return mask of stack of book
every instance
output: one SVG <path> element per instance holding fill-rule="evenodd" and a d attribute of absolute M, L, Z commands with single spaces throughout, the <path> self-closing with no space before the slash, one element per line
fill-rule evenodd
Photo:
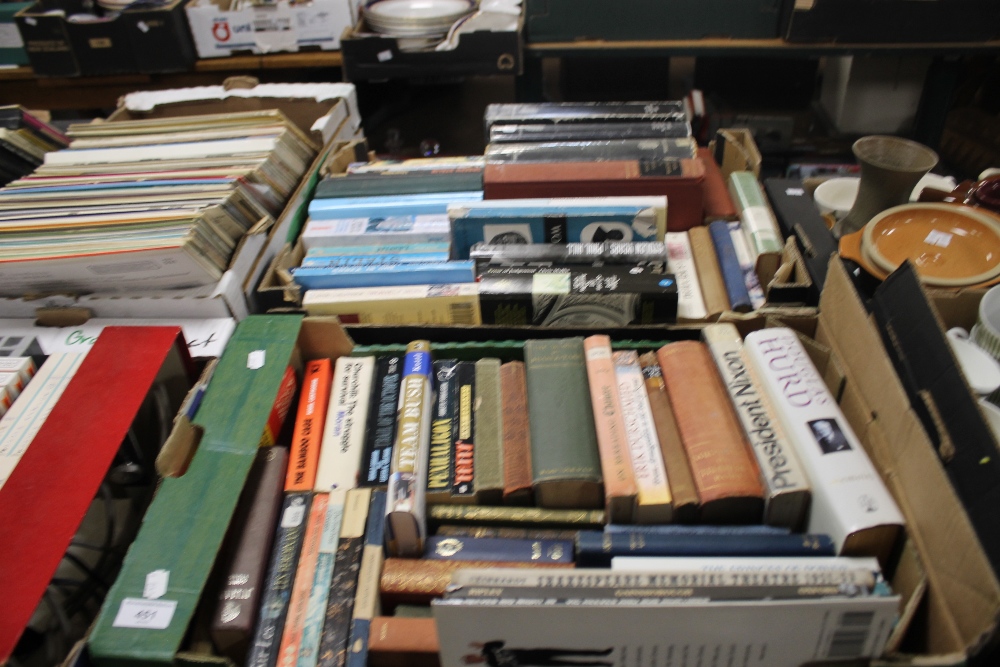
<path fill-rule="evenodd" d="M 0 357 L 0 417 L 2 417 L 21 394 L 34 375 L 36 369 L 34 361 L 31 357 L 15 357 Z"/>
<path fill-rule="evenodd" d="M 112 121 L 71 126 L 68 134 L 74 139 L 68 149 L 47 153 L 43 163 L 30 176 L 14 181 L 0 191 L 0 291 L 17 297 L 29 291 L 73 290 L 84 292 L 104 290 L 174 289 L 215 283 L 220 279 L 244 234 L 255 227 L 271 225 L 316 155 L 317 145 L 278 110 L 175 118 Z"/>
<path fill-rule="evenodd" d="M 46 153 L 64 148 L 69 144 L 69 138 L 58 129 L 44 122 L 20 106 L 0 106 L 0 186 L 29 174 L 43 162 Z"/>

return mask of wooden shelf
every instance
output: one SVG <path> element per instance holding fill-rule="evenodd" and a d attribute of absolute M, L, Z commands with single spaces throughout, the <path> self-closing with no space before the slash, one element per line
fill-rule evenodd
<path fill-rule="evenodd" d="M 566 42 L 529 42 L 525 44 L 525 51 L 533 57 L 558 56 L 605 56 L 630 53 L 659 53 L 673 55 L 759 55 L 792 57 L 873 53 L 900 54 L 943 54 L 1000 51 L 1000 41 L 982 42 L 918 43 L 792 43 L 779 39 L 737 39 L 712 38 L 693 40 L 651 40 L 609 41 L 593 40 Z"/>

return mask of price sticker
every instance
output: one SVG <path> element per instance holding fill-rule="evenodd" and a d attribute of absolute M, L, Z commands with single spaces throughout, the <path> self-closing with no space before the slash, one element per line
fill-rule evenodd
<path fill-rule="evenodd" d="M 132 598 L 124 598 L 113 623 L 113 627 L 161 630 L 168 628 L 177 607 L 177 601 L 155 600 Z"/>

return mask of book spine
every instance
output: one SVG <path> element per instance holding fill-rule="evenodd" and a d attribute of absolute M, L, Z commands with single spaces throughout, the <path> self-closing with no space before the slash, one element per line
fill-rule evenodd
<path fill-rule="evenodd" d="M 366 487 L 388 484 L 398 408 L 402 366 L 400 357 L 392 356 L 378 358 L 366 429 L 366 440 L 362 458 L 359 479 L 359 486 Z"/>
<path fill-rule="evenodd" d="M 427 476 L 427 502 L 447 502 L 451 497 L 454 466 L 454 429 L 456 418 L 456 360 L 440 360 L 433 363 L 436 385 L 436 396 L 434 405 Z"/>
<path fill-rule="evenodd" d="M 281 430 L 296 394 L 297 386 L 297 380 L 295 371 L 290 365 L 286 369 L 274 403 L 268 417 L 267 423 L 261 438 L 260 446 L 269 446 L 274 445 Z"/>
<path fill-rule="evenodd" d="M 339 357 L 336 363 L 334 376 L 315 485 L 316 492 L 328 492 L 332 490 L 347 490 L 357 486 L 365 437 L 365 428 L 375 363 L 374 357 Z"/>
<path fill-rule="evenodd" d="M 322 359 L 308 362 L 305 368 L 301 395 L 291 447 L 290 458 L 285 484 L 285 491 L 304 491 L 313 489 L 315 482 L 330 394 L 332 369 L 330 359 Z"/>
<path fill-rule="evenodd" d="M 329 495 L 325 493 L 318 493 L 313 496 L 288 605 L 288 609 L 279 647 L 277 667 L 294 667 L 297 663 L 310 593 L 313 586 L 323 529 L 326 517 Z"/>
<path fill-rule="evenodd" d="M 736 171 L 729 174 L 728 187 L 733 200 L 739 210 L 744 232 L 754 258 L 764 253 L 781 253 L 783 246 L 782 238 L 776 219 L 767 204 L 763 190 L 753 173 Z"/>
<path fill-rule="evenodd" d="M 453 452 L 454 464 L 451 502 L 464 503 L 475 502 L 477 486 L 476 481 L 475 455 L 476 447 L 474 436 L 475 432 L 475 407 L 476 391 L 475 385 L 476 371 L 475 362 L 458 362 L 456 373 L 456 413 L 457 421 L 454 435 Z"/>
<path fill-rule="evenodd" d="M 486 560 L 500 562 L 542 562 L 573 563 L 573 542 L 566 540 L 456 537 L 432 536 L 428 539 L 424 557 L 430 560 Z"/>
<path fill-rule="evenodd" d="M 839 556 L 802 558 L 793 556 L 789 557 L 766 556 L 762 557 L 667 557 L 663 558 L 625 557 L 615 558 L 612 567 L 612 573 L 639 573 L 642 577 L 649 573 L 684 573 L 709 574 L 730 577 L 776 577 L 787 576 L 786 582 L 837 581 L 837 577 L 855 576 L 859 574 L 881 576 L 881 568 L 876 558 L 856 558 Z"/>
<path fill-rule="evenodd" d="M 729 302 L 724 282 L 715 252 L 710 233 L 707 227 L 696 226 L 687 231 L 697 276 L 701 289 L 707 314 L 711 318 L 729 309 Z"/>
<path fill-rule="evenodd" d="M 376 489 L 372 494 L 371 505 L 365 530 L 365 538 L 352 617 L 346 665 L 350 667 L 367 667 L 368 642 L 371 620 L 380 614 L 380 580 L 384 558 L 383 537 L 385 533 L 387 493 Z"/>
<path fill-rule="evenodd" d="M 363 255 L 358 254 L 349 256 L 326 257 L 313 254 L 304 258 L 300 264 L 300 268 L 314 268 L 318 269 L 364 267 L 374 267 L 389 264 L 436 263 L 449 261 L 449 252 L 434 252 L 429 253 L 385 254 Z"/>
<path fill-rule="evenodd" d="M 413 285 L 389 287 L 321 289 L 307 291 L 303 298 L 303 307 L 309 315 L 336 315 L 343 324 L 386 324 L 395 325 L 408 324 L 477 325 L 482 322 L 478 283 L 459 283 L 455 284 Z"/>
<path fill-rule="evenodd" d="M 703 329 L 702 336 L 709 348 L 758 463 L 766 489 L 765 523 L 801 530 L 806 521 L 811 494 L 809 483 L 801 463 L 766 399 L 754 374 L 748 366 L 743 351 L 742 338 L 733 324 L 713 324 Z"/>
<path fill-rule="evenodd" d="M 293 492 L 285 495 L 273 547 L 271 559 L 256 628 L 246 663 L 247 667 L 275 667 L 277 661 L 279 644 L 282 636 L 292 587 L 304 535 L 306 520 L 311 500 L 311 492 Z"/>
<path fill-rule="evenodd" d="M 448 590 L 448 600 L 478 599 L 511 600 L 544 600 L 546 604 L 557 604 L 570 601 L 577 604 L 600 603 L 621 604 L 625 600 L 641 601 L 647 604 L 659 602 L 678 602 L 737 601 L 758 602 L 762 600 L 812 600 L 828 597 L 858 596 L 870 594 L 874 584 L 869 587 L 851 582 L 840 583 L 733 585 L 662 584 L 655 588 L 603 587 L 576 588 L 568 587 L 518 587 L 507 585 L 486 588 L 471 586 Z"/>
<path fill-rule="evenodd" d="M 812 499 L 808 530 L 822 530 L 831 534 L 841 555 L 876 556 L 884 561 L 889 556 L 904 520 L 895 502 L 795 333 L 786 328 L 769 328 L 748 335 L 745 340 L 746 353 L 762 384 L 812 483 Z"/>
<path fill-rule="evenodd" d="M 730 309 L 735 312 L 748 312 L 753 309 L 745 282 L 743 271 L 732 242 L 728 225 L 725 221 L 714 221 L 709 226 L 709 232 L 711 236 L 727 295 Z"/>
<path fill-rule="evenodd" d="M 362 255 L 374 255 L 389 254 L 394 255 L 432 253 L 450 253 L 450 243 L 414 243 L 412 244 L 383 244 L 363 246 L 315 246 L 307 250 L 306 257 L 338 257 Z"/>
<path fill-rule="evenodd" d="M 282 485 L 289 457 L 287 450 L 281 447 L 259 449 L 242 495 L 232 525 L 241 527 L 228 558 L 220 567 L 223 584 L 211 623 L 210 634 L 217 651 L 238 663 L 244 662 L 261 600 L 261 588 L 271 550 L 274 529 L 282 502 Z"/>
<path fill-rule="evenodd" d="M 482 526 L 466 526 L 442 525 L 437 527 L 434 535 L 442 537 L 485 537 L 507 539 L 550 539 L 575 540 L 576 530 L 565 530 L 521 528 L 502 528 Z"/>
<path fill-rule="evenodd" d="M 453 260 L 455 261 L 414 264 L 386 264 L 358 267 L 310 268 L 293 268 L 291 272 L 294 281 L 305 290 L 340 288 L 397 286 L 423 284 L 473 283 L 475 280 L 475 263 L 468 260 Z"/>
<path fill-rule="evenodd" d="M 498 507 L 463 505 L 431 505 L 429 511 L 429 518 L 438 523 L 452 523 L 461 525 L 554 528 L 582 529 L 588 527 L 602 527 L 605 523 L 605 512 L 600 510 L 552 509 L 532 507 Z"/>
<path fill-rule="evenodd" d="M 678 298 L 677 317 L 678 321 L 701 321 L 707 317 L 707 313 L 689 239 L 687 232 L 668 232 L 665 237 L 669 271 L 674 274 L 677 285 Z"/>
<path fill-rule="evenodd" d="M 766 298 L 758 276 L 753 258 L 739 222 L 729 222 L 728 224 L 731 240 L 739 263 L 743 271 L 744 279 L 753 311 L 765 305 Z"/>
<path fill-rule="evenodd" d="M 433 371 L 429 341 L 417 340 L 407 346 L 403 365 L 397 426 L 390 477 L 388 484 L 388 517 L 386 523 L 386 542 L 390 555 L 418 557 L 423 553 L 423 541 L 426 534 L 424 507 L 426 484 L 425 468 L 428 457 L 433 394 L 431 380 Z"/>
<path fill-rule="evenodd" d="M 760 481 L 760 474 L 709 351 L 704 344 L 696 341 L 681 341 L 661 347 L 657 353 L 668 395 L 673 408 L 682 442 L 689 460 L 701 503 L 701 518 L 707 523 L 755 523 L 760 521 L 763 510 L 763 488 Z"/>
<path fill-rule="evenodd" d="M 369 644 L 369 667 L 440 667 L 439 646 L 434 618 L 411 618 L 391 616 L 380 616 L 373 619 L 371 624 Z"/>
<path fill-rule="evenodd" d="M 665 523 L 671 521 L 673 512 L 672 499 L 643 376 L 636 351 L 622 351 L 613 353 L 613 359 L 626 436 L 631 456 L 632 467 L 638 490 L 635 519 L 638 524 Z"/>
<path fill-rule="evenodd" d="M 500 366 L 501 386 L 504 480 L 503 503 L 510 505 L 532 505 L 531 450 L 530 430 L 527 399 L 527 391 L 523 361 L 511 361 Z"/>
<path fill-rule="evenodd" d="M 351 496 L 357 489 L 346 491 L 332 491 L 328 496 L 312 587 L 309 591 L 305 615 L 296 664 L 297 667 L 314 667 L 317 663 L 319 646 L 323 628 L 337 550 L 345 512 Z"/>
<path fill-rule="evenodd" d="M 346 664 L 347 646 L 364 540 L 364 533 L 371 505 L 372 490 L 368 488 L 349 490 L 339 537 L 332 578 L 331 579 L 316 664 L 320 667 L 342 667 Z"/>
<path fill-rule="evenodd" d="M 638 491 L 628 439 L 625 427 L 609 337 L 604 335 L 595 335 L 584 339 L 587 375 L 594 416 L 604 484 L 606 510 L 610 523 L 633 523 L 635 516 Z"/>
<path fill-rule="evenodd" d="M 833 542 L 828 536 L 819 534 L 761 535 L 681 535 L 661 536 L 638 533 L 605 533 L 598 531 L 581 531 L 576 540 L 577 567 L 610 567 L 612 557 L 623 556 L 817 556 L 831 556 L 835 554 Z"/>
<path fill-rule="evenodd" d="M 666 392 L 661 370 L 655 353 L 650 352 L 638 357 L 645 382 L 646 392 L 665 468 L 673 502 L 673 517 L 676 522 L 691 523 L 695 521 L 699 513 L 699 498 L 689 462 L 678 431 L 675 417 Z"/>
<path fill-rule="evenodd" d="M 684 525 L 680 524 L 660 525 L 631 525 L 609 524 L 604 527 L 605 532 L 613 533 L 618 532 L 629 532 L 656 535 L 787 535 L 792 532 L 790 528 L 760 524 L 722 526 L 710 525 Z"/>
<path fill-rule="evenodd" d="M 369 218 L 355 216 L 352 212 L 352 218 L 326 220 L 313 217 L 306 224 L 301 236 L 303 244 L 307 251 L 313 247 L 326 246 L 349 247 L 376 244 L 451 243 L 450 226 L 445 216 L 394 216 L 391 225 L 373 225 Z M 439 213 L 443 214 L 447 208 L 441 205 Z"/>
<path fill-rule="evenodd" d="M 502 500 L 504 486 L 503 467 L 503 422 L 501 398 L 500 360 L 486 357 L 475 362 L 474 448 L 474 465 L 477 503 L 485 505 L 498 505 Z"/>
<path fill-rule="evenodd" d="M 625 242 L 603 241 L 605 242 L 573 243 L 497 244 L 475 243 L 469 250 L 470 259 L 495 264 L 545 263 L 578 264 L 591 265 L 595 263 L 628 265 L 633 264 L 663 264 L 667 259 L 665 243 L 659 242 Z"/>

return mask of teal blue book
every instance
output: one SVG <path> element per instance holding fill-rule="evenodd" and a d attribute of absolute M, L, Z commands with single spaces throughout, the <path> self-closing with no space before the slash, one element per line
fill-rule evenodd
<path fill-rule="evenodd" d="M 344 256 L 336 257 L 310 256 L 305 257 L 301 264 L 301 268 L 331 268 L 354 267 L 394 264 L 406 264 L 447 262 L 449 258 L 448 252 L 432 252 L 428 253 L 396 254 L 377 254 Z"/>
<path fill-rule="evenodd" d="M 291 269 L 294 282 L 305 289 L 325 289 L 355 287 L 378 287 L 408 285 L 470 283 L 475 281 L 475 262 L 469 260 L 448 262 L 379 264 L 366 266 L 317 268 L 302 267 Z"/>
<path fill-rule="evenodd" d="M 445 214 L 449 204 L 458 202 L 479 201 L 484 197 L 482 191 L 469 191 L 464 192 L 372 197 L 358 197 L 331 199 L 314 199 L 309 205 L 308 211 L 310 218 L 319 220 L 328 219 L 378 217 L 408 215 Z"/>

